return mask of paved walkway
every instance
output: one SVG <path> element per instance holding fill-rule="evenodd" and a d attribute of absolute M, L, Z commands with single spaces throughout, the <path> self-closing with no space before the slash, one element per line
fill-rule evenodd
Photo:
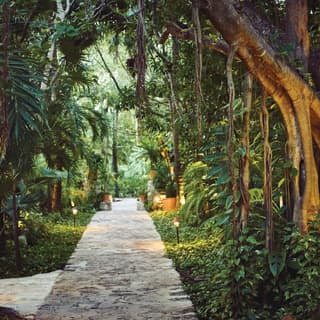
<path fill-rule="evenodd" d="M 178 273 L 173 269 L 171 260 L 164 257 L 164 247 L 147 212 L 136 210 L 136 199 L 125 199 L 120 202 L 113 203 L 113 211 L 98 211 L 89 225 L 64 271 L 59 275 L 50 295 L 46 299 L 36 315 L 36 320 L 67 320 L 71 319 L 92 320 L 152 320 L 197 319 L 191 303 L 182 288 Z"/>

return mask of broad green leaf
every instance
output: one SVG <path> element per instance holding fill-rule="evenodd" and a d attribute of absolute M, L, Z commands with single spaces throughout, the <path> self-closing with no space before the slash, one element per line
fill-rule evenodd
<path fill-rule="evenodd" d="M 274 277 L 278 277 L 279 275 L 282 271 L 284 269 L 286 257 L 286 252 L 284 251 L 280 252 L 278 252 L 270 253 L 268 256 L 268 261 L 270 270 Z"/>
<path fill-rule="evenodd" d="M 224 172 L 217 180 L 217 185 L 220 185 L 228 183 L 231 179 L 231 178 L 228 172 Z"/>
<path fill-rule="evenodd" d="M 208 178 L 212 178 L 210 177 L 215 176 L 218 174 L 224 169 L 225 169 L 225 166 L 223 166 L 219 165 L 221 166 L 215 166 L 211 169 L 209 171 L 207 175 Z"/>

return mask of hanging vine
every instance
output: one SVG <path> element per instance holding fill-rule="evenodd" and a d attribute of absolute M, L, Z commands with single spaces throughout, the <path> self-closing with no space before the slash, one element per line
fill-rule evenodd
<path fill-rule="evenodd" d="M 229 93 L 229 109 L 228 113 L 229 117 L 228 138 L 228 161 L 229 171 L 231 179 L 232 197 L 232 231 L 233 239 L 236 240 L 237 238 L 237 229 L 238 231 L 236 212 L 237 190 L 237 184 L 233 162 L 234 152 L 234 110 L 235 90 L 232 73 L 232 64 L 237 48 L 236 46 L 232 46 L 230 52 L 228 56 L 226 67 L 227 75 L 227 81 Z"/>
<path fill-rule="evenodd" d="M 192 16 L 194 27 L 194 35 L 196 48 L 195 57 L 195 80 L 196 102 L 196 106 L 197 128 L 197 155 L 202 143 L 202 103 L 203 100 L 201 84 L 202 80 L 202 40 L 201 25 L 199 15 L 199 8 L 195 5 L 193 5 L 192 12 Z"/>
<path fill-rule="evenodd" d="M 273 229 L 272 196 L 272 152 L 269 141 L 269 114 L 267 109 L 266 98 L 267 98 L 265 89 L 263 89 L 261 108 L 260 117 L 261 130 L 264 141 L 264 184 L 263 188 L 264 198 L 264 204 L 266 215 L 266 247 L 270 253 L 272 252 L 273 246 Z"/>
<path fill-rule="evenodd" d="M 240 159 L 240 188 L 241 198 L 240 219 L 240 223 L 241 229 L 245 228 L 248 223 L 248 219 L 250 204 L 249 193 L 250 171 L 249 165 L 250 157 L 250 115 L 252 104 L 252 87 L 253 77 L 251 73 L 246 73 L 245 78 L 245 92 L 244 96 L 245 112 L 243 118 L 243 131 L 241 144 L 242 152 Z"/>

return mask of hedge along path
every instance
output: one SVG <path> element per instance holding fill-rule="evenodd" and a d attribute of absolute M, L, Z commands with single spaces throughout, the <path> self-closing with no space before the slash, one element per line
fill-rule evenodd
<path fill-rule="evenodd" d="M 144 211 L 136 211 L 136 199 L 125 199 L 120 202 L 113 203 L 113 211 L 99 211 L 93 217 L 68 264 L 58 278 L 50 293 L 36 315 L 37 320 L 79 319 L 94 320 L 131 320 L 150 319 L 154 320 L 197 319 L 190 300 L 183 290 L 179 276 L 172 266 L 172 262 L 164 256 L 164 247 L 149 215 Z"/>

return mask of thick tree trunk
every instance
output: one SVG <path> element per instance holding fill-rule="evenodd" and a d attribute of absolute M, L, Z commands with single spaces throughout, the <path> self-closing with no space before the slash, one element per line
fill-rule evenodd
<path fill-rule="evenodd" d="M 282 113 L 288 136 L 288 145 L 289 157 L 298 173 L 293 182 L 294 210 L 294 220 L 301 231 L 306 230 L 308 221 L 312 219 L 319 208 L 318 175 L 315 164 L 312 141 L 312 136 L 318 147 L 320 147 L 320 101 L 307 83 L 282 60 L 278 58 L 275 52 L 265 40 L 257 32 L 246 18 L 238 13 L 231 0 L 199 0 L 198 3 L 214 26 L 222 35 L 229 45 L 238 46 L 237 55 L 245 64 L 247 68 L 261 83 L 268 93 L 277 103 Z"/>
<path fill-rule="evenodd" d="M 308 62 L 310 54 L 310 42 L 308 28 L 308 0 L 286 0 L 287 26 L 287 32 L 289 43 L 294 45 L 294 51 L 289 53 L 292 57 L 298 60 L 301 64 L 304 72 L 308 72 Z"/>
<path fill-rule="evenodd" d="M 240 162 L 240 190 L 241 196 L 240 219 L 240 225 L 241 229 L 247 227 L 250 205 L 249 193 L 250 171 L 250 115 L 252 104 L 252 88 L 253 78 L 250 73 L 246 73 L 245 79 L 245 83 L 244 104 L 246 110 L 243 117 L 242 136 L 241 146 L 245 153 L 241 155 Z"/>

